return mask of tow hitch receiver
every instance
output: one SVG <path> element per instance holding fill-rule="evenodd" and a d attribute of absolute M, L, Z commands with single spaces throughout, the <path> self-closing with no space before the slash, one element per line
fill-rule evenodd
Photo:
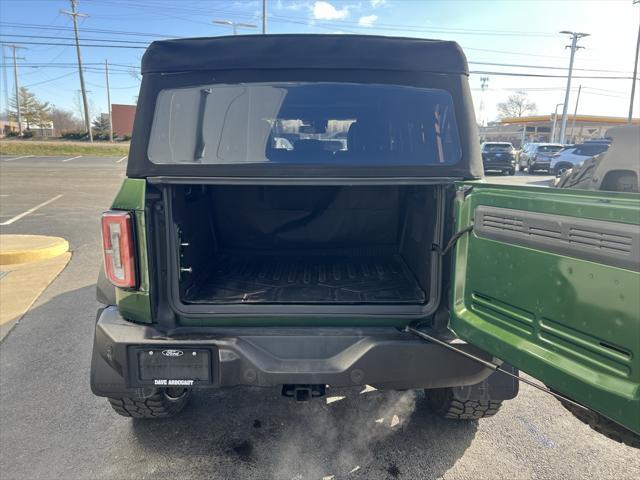
<path fill-rule="evenodd" d="M 321 397 L 325 395 L 325 385 L 317 384 L 285 384 L 282 388 L 282 396 L 293 398 L 298 402 L 305 402 L 312 398 Z"/>

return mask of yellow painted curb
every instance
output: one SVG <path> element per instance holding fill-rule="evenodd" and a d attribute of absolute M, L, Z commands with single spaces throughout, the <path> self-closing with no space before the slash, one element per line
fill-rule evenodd
<path fill-rule="evenodd" d="M 0 265 L 6 265 L 24 263 L 53 258 L 63 254 L 69 250 L 69 244 L 65 239 L 58 237 L 34 235 L 0 235 Z"/>

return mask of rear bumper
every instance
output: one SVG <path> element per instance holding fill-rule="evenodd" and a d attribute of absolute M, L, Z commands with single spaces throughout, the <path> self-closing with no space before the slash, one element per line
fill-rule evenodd
<path fill-rule="evenodd" d="M 550 161 L 537 161 L 530 164 L 533 169 L 540 170 L 545 170 L 550 171 L 551 167 L 550 165 Z"/>
<path fill-rule="evenodd" d="M 190 356 L 194 350 L 209 352 L 211 373 L 207 380 L 200 379 L 188 384 L 194 388 L 211 388 L 244 385 L 269 387 L 287 384 L 320 384 L 340 387 L 370 384 L 381 389 L 439 388 L 477 384 L 487 378 L 492 371 L 475 362 L 435 344 L 429 344 L 408 333 L 390 327 L 352 328 L 207 328 L 182 328 L 166 334 L 150 326 L 131 323 L 120 317 L 117 307 L 108 307 L 100 313 L 96 326 L 91 369 L 91 389 L 97 396 L 143 396 L 154 388 L 154 382 L 141 381 L 137 352 L 147 349 L 179 350 Z M 461 348 L 487 360 L 493 359 L 490 355 L 456 339 L 451 339 Z M 166 375 L 158 371 L 159 379 L 166 379 Z"/>
<path fill-rule="evenodd" d="M 509 170 L 516 167 L 516 158 L 506 157 L 504 158 L 491 158 L 493 159 L 483 158 L 482 163 L 485 171 L 494 170 L 498 170 L 502 171 L 505 170 Z"/>
<path fill-rule="evenodd" d="M 515 168 L 516 164 L 515 160 L 511 161 L 512 160 L 505 160 L 495 161 L 497 160 L 487 161 L 485 160 L 483 163 L 484 171 L 502 171 L 509 170 Z"/>

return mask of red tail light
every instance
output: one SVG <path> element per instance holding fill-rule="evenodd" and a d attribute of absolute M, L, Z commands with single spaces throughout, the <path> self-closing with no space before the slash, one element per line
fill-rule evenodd
<path fill-rule="evenodd" d="M 134 253 L 134 242 L 131 215 L 127 212 L 110 211 L 102 214 L 102 228 L 103 252 L 105 272 L 107 277 L 111 283 L 118 287 L 127 287 L 131 288 L 136 286 L 135 264 Z"/>

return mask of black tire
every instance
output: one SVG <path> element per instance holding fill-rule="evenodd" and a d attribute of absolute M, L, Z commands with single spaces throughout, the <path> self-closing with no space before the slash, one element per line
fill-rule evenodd
<path fill-rule="evenodd" d="M 593 411 L 583 409 L 568 403 L 561 401 L 562 405 L 575 417 L 597 432 L 614 441 L 636 448 L 640 448 L 640 436 L 603 416 Z"/>
<path fill-rule="evenodd" d="M 508 172 L 508 175 L 513 176 L 515 175 L 516 171 L 515 167 L 511 168 Z"/>
<path fill-rule="evenodd" d="M 455 392 L 452 388 L 442 388 L 440 389 L 429 389 L 425 390 L 427 404 L 431 411 L 437 415 L 448 419 L 465 420 L 475 420 L 493 416 L 498 412 L 502 404 L 502 400 L 466 400 L 457 396 Z"/>
<path fill-rule="evenodd" d="M 173 416 L 182 411 L 189 401 L 191 394 L 191 390 L 187 389 L 167 388 L 169 389 L 159 389 L 151 396 L 147 398 L 133 398 L 129 397 L 115 398 L 108 397 L 108 401 L 115 412 L 122 416 L 136 418 L 165 418 Z"/>
<path fill-rule="evenodd" d="M 563 164 L 556 165 L 556 166 L 553 170 L 553 174 L 557 177 L 561 176 L 573 167 L 573 165 L 571 164 L 561 163 Z"/>

